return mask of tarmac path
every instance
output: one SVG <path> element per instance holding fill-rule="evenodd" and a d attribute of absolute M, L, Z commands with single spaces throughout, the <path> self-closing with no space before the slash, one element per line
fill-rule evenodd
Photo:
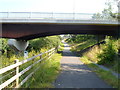
<path fill-rule="evenodd" d="M 55 82 L 54 83 L 55 88 L 112 88 L 112 87 L 108 85 L 102 80 L 93 72 L 85 65 L 80 61 L 79 57 L 75 56 L 70 50 L 70 48 L 68 44 L 66 43 L 64 44 L 65 46 L 63 53 L 63 56 L 60 63 L 61 63 L 61 68 L 62 70 L 60 74 L 57 78 Z"/>

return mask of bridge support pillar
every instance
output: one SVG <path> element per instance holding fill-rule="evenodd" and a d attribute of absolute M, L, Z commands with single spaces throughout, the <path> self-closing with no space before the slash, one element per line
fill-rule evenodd
<path fill-rule="evenodd" d="M 23 54 L 24 50 L 25 51 L 29 44 L 29 42 L 24 40 L 19 40 L 13 39 L 9 39 L 8 41 L 8 45 L 10 45 L 16 52 L 17 55 L 19 53 Z"/>

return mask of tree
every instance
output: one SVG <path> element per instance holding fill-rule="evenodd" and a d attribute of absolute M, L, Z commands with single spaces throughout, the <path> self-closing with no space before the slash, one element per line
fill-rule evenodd
<path fill-rule="evenodd" d="M 102 20 L 106 19 L 109 20 L 113 19 L 111 20 L 116 19 L 116 20 L 120 19 L 120 14 L 119 16 L 120 13 L 118 11 L 114 12 L 113 11 L 113 7 L 114 9 L 113 4 L 115 6 L 116 5 L 119 9 L 120 7 L 119 5 L 120 3 L 118 0 L 114 0 L 110 1 L 110 0 L 109 1 L 105 3 L 107 7 L 100 13 L 98 13 L 94 14 L 92 18 L 95 19 L 104 19 Z"/>
<path fill-rule="evenodd" d="M 95 19 L 101 19 L 102 17 L 103 16 L 99 13 L 97 13 L 93 15 L 92 18 Z"/>

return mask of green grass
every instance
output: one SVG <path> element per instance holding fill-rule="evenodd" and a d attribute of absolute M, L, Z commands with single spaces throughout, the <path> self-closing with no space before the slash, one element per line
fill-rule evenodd
<path fill-rule="evenodd" d="M 117 82 L 120 82 L 120 79 L 117 78 L 113 75 L 112 74 L 110 71 L 106 71 L 100 68 L 94 64 L 89 60 L 88 59 L 88 58 L 84 56 L 85 57 L 81 57 L 80 60 L 90 68 L 101 78 L 107 83 L 113 87 L 114 88 L 118 88 L 120 85 L 120 83 Z"/>
<path fill-rule="evenodd" d="M 60 46 L 58 49 L 59 52 L 60 50 L 60 52 L 64 50 L 64 47 Z"/>
<path fill-rule="evenodd" d="M 89 39 L 89 40 L 79 43 L 72 45 L 71 51 L 80 51 L 85 49 L 95 44 L 96 42 L 97 41 L 93 39 Z"/>
<path fill-rule="evenodd" d="M 120 68 L 119 70 L 120 64 L 120 57 L 117 57 L 119 58 L 115 61 L 114 61 L 113 65 L 114 63 L 114 65 L 111 69 L 117 73 L 120 73 Z"/>
<path fill-rule="evenodd" d="M 64 47 L 64 43 L 61 42 L 60 45 L 62 47 Z"/>
<path fill-rule="evenodd" d="M 64 42 L 63 44 L 61 41 L 60 46 L 58 49 L 58 53 L 62 53 L 62 52 L 64 49 Z"/>
<path fill-rule="evenodd" d="M 100 45 L 100 49 L 98 45 L 95 45 L 95 46 L 91 48 L 87 51 L 82 54 L 82 55 L 87 57 L 88 59 L 89 60 L 93 62 L 98 63 L 100 61 L 98 57 L 98 56 L 102 51 L 103 46 L 106 46 L 104 45 Z M 110 62 L 107 64 L 105 62 L 104 66 L 108 68 L 117 73 L 120 73 L 120 69 L 118 69 L 120 66 L 120 56 L 119 58 L 116 54 L 114 57 L 114 60 Z"/>
<path fill-rule="evenodd" d="M 120 86 L 118 82 L 118 81 L 120 81 L 120 80 L 119 80 L 114 76 L 112 74 L 110 71 L 106 71 L 102 69 L 99 69 L 95 71 L 99 77 L 103 79 L 105 81 L 110 85 L 114 87 L 112 88 L 118 88 L 118 86 Z"/>
<path fill-rule="evenodd" d="M 60 55 L 62 54 L 57 54 L 53 55 L 50 59 L 45 61 L 46 62 L 43 62 L 37 66 L 41 65 L 41 66 L 35 73 L 32 77 L 33 78 L 31 78 L 21 87 L 24 88 L 29 88 L 27 87 L 32 88 L 53 88 L 53 85 L 52 84 L 56 78 L 59 73 L 60 67 L 60 60 L 62 56 Z"/>

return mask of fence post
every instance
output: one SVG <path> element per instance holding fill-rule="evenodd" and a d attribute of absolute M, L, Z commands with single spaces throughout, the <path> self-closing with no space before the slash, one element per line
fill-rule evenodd
<path fill-rule="evenodd" d="M 16 75 L 18 75 L 19 71 L 19 66 L 18 66 L 14 69 L 16 69 Z M 16 87 L 18 87 L 19 83 L 19 76 L 16 80 Z M 20 61 L 17 59 L 15 59 L 15 63 L 18 63 Z"/>
<path fill-rule="evenodd" d="M 49 52 L 48 53 L 48 58 L 49 56 L 49 55 L 51 51 Z"/>
<path fill-rule="evenodd" d="M 40 59 L 42 59 L 42 55 L 40 55 Z M 40 53 L 41 53 L 41 52 L 40 51 Z"/>
<path fill-rule="evenodd" d="M 32 64 L 34 64 L 35 58 L 32 60 Z M 33 56 L 35 56 L 34 53 Z"/>

